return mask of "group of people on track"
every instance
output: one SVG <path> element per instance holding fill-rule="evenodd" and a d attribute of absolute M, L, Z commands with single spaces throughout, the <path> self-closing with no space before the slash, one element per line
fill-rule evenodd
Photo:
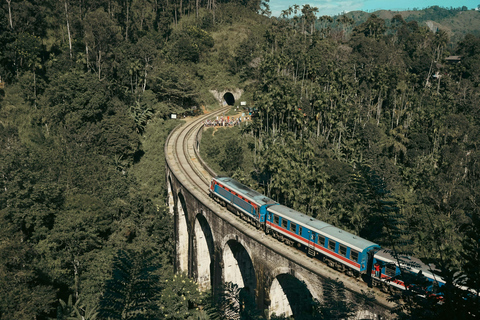
<path fill-rule="evenodd" d="M 217 116 L 216 119 L 211 120 L 207 119 L 204 124 L 207 127 L 224 126 L 222 127 L 229 126 L 236 126 L 241 125 L 242 122 L 250 120 L 248 116 L 240 117 L 221 116 Z"/>

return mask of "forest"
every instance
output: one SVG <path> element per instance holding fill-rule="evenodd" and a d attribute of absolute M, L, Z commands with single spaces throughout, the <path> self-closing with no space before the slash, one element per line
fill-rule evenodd
<path fill-rule="evenodd" d="M 480 267 L 479 164 L 479 127 L 480 37 L 470 34 L 454 42 L 447 31 L 432 31 L 423 24 L 398 15 L 386 20 L 372 14 L 360 21 L 345 15 L 329 17 L 310 6 L 294 6 L 272 18 L 267 3 L 256 0 L 231 1 L 93 0 L 5 0 L 0 4 L 0 319 L 224 319 L 228 306 L 197 290 L 195 282 L 184 275 L 174 273 L 173 220 L 166 206 L 164 143 L 169 131 L 180 123 L 169 118 L 170 113 L 187 114 L 203 105 L 207 111 L 219 106 L 209 90 L 243 88 L 244 98 L 255 110 L 253 121 L 238 128 L 205 131 L 202 142 L 202 155 L 218 173 L 228 174 L 288 206 L 362 236 L 435 264 L 453 282 L 468 286 L 475 293 L 465 298 L 453 288 L 443 304 L 415 300 L 396 313 L 403 319 L 469 319 L 478 315 Z M 441 8 L 428 11 L 430 19 L 464 13 L 480 15 L 477 11 Z M 264 319 L 264 314 L 244 301 L 240 319 Z M 318 306 L 310 318 L 329 318 L 330 310 Z M 446 58 L 459 55 L 459 61 Z"/>

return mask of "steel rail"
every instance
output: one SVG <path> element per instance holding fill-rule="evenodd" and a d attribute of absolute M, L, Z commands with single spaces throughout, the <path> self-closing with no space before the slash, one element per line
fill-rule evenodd
<path fill-rule="evenodd" d="M 173 155 L 177 166 L 178 166 L 183 177 L 194 189 L 208 195 L 208 186 L 211 180 L 213 172 L 209 172 L 202 167 L 202 162 L 199 158 L 196 148 L 197 132 L 202 129 L 204 121 L 209 118 L 223 113 L 229 110 L 229 107 L 225 107 L 208 114 L 203 115 L 195 119 L 189 119 L 186 125 L 182 126 L 177 126 L 167 139 L 166 146 L 166 151 L 173 147 L 174 153 Z"/>
<path fill-rule="evenodd" d="M 227 211 L 208 197 L 208 187 L 211 179 L 215 174 L 201 158 L 198 153 L 197 142 L 199 131 L 203 129 L 203 123 L 207 119 L 225 112 L 230 108 L 226 107 L 198 117 L 194 119 L 188 119 L 186 124 L 177 126 L 170 134 L 167 139 L 165 146 L 165 152 L 168 166 L 175 171 L 175 175 L 179 182 L 189 190 L 194 195 L 198 195 L 198 197 L 208 199 L 204 204 L 212 210 L 220 218 L 233 225 L 237 230 L 253 239 L 257 239 L 261 231 Z M 272 238 L 270 242 L 269 237 L 265 237 L 261 242 L 267 246 L 274 252 L 284 257 L 289 260 L 295 261 L 294 256 L 301 254 L 306 263 L 300 263 L 296 260 L 301 265 L 307 270 L 324 278 L 333 278 L 331 275 L 327 276 L 328 273 L 337 273 L 337 271 L 332 269 L 316 259 L 310 258 L 298 251 L 294 250 Z M 339 272 L 335 278 L 339 281 L 343 278 L 349 282 L 344 281 L 345 289 L 353 293 L 357 293 L 368 290 L 367 285 L 347 276 Z M 373 303 L 387 309 L 393 309 L 395 306 L 390 302 L 386 300 L 388 296 L 376 290 L 376 298 Z M 268 245 L 271 241 L 273 245 Z"/>

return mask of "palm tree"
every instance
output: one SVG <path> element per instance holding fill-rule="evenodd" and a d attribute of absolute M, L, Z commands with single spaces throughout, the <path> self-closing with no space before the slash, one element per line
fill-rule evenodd
<path fill-rule="evenodd" d="M 314 32 L 316 17 L 315 13 L 319 12 L 317 7 L 309 7 L 311 6 L 307 4 L 303 5 L 303 6 L 301 11 L 303 15 L 302 16 L 302 32 L 306 33 L 305 32 L 306 30 L 306 26 L 309 25 L 310 27 L 310 34 L 313 34 Z"/>
<path fill-rule="evenodd" d="M 331 29 L 328 27 L 327 29 L 327 24 L 333 22 L 333 18 L 327 15 L 324 15 L 319 18 L 319 19 L 321 23 L 321 27 L 322 37 L 325 38 L 326 32 L 326 31 Z"/>
<path fill-rule="evenodd" d="M 355 21 L 351 18 L 344 14 L 338 20 L 342 25 L 342 32 L 343 30 L 342 37 L 344 39 L 346 39 L 346 35 L 348 27 L 354 25 Z"/>
<path fill-rule="evenodd" d="M 404 145 L 408 144 L 409 140 L 406 136 L 404 128 L 401 125 L 389 131 L 389 134 L 383 142 L 381 142 L 385 149 L 394 153 L 394 164 L 397 164 L 397 156 L 401 155 L 405 156 L 407 152 L 406 146 Z"/>
<path fill-rule="evenodd" d="M 281 12 L 281 17 L 285 19 L 290 16 L 293 12 L 293 8 L 291 7 L 287 8 L 289 9 L 283 10 Z"/>

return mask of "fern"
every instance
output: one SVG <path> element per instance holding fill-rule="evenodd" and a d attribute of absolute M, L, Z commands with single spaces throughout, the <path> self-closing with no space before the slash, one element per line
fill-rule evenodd
<path fill-rule="evenodd" d="M 153 263 L 154 258 L 153 253 L 149 251 L 135 252 L 131 250 L 120 250 L 117 254 L 113 266 L 112 276 L 107 282 L 105 288 L 105 292 L 100 302 L 100 306 L 99 315 L 103 318 L 140 320 L 138 319 L 149 319 L 151 315 L 155 310 L 155 307 L 151 300 L 159 291 L 159 279 L 155 272 L 161 267 Z"/>

